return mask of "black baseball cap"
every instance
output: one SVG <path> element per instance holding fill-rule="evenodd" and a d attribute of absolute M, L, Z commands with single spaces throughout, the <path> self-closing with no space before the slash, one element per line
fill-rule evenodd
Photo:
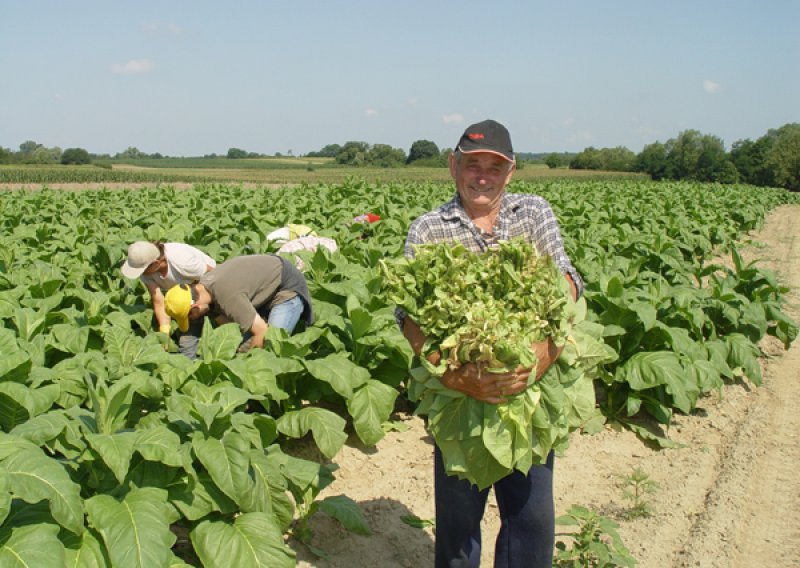
<path fill-rule="evenodd" d="M 463 153 L 486 152 L 494 153 L 511 162 L 514 162 L 514 155 L 511 140 L 508 130 L 501 124 L 493 120 L 486 120 L 469 126 L 464 132 L 457 145 L 457 149 Z"/>

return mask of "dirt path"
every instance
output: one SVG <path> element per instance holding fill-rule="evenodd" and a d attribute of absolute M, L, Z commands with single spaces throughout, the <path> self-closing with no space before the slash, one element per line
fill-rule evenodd
<path fill-rule="evenodd" d="M 800 342 L 796 342 L 787 353 L 775 342 L 766 342 L 764 349 L 770 357 L 765 366 L 765 385 L 753 393 L 738 431 L 733 435 L 715 483 L 709 492 L 705 510 L 695 523 L 685 549 L 686 566 L 787 566 L 800 566 L 800 476 L 797 469 L 800 464 L 800 391 Z M 750 250 L 750 256 L 757 256 L 778 273 L 781 280 L 792 288 L 787 311 L 798 321 L 800 314 L 800 228 L 797 208 L 785 207 L 771 215 L 765 228 L 756 238 L 769 246 L 760 253 Z"/>
<path fill-rule="evenodd" d="M 648 518 L 620 522 L 620 535 L 641 568 L 688 567 L 718 568 L 800 567 L 800 388 L 800 340 L 787 352 L 775 341 L 764 341 L 764 385 L 757 388 L 744 384 L 726 385 L 719 396 L 705 397 L 691 416 L 676 416 L 668 436 L 686 446 L 680 449 L 656 451 L 644 446 L 631 432 L 608 430 L 593 436 L 575 436 L 565 456 L 556 460 L 555 485 L 557 515 L 564 513 L 573 503 L 591 507 L 613 517 L 626 505 L 618 481 L 638 466 L 660 485 L 648 501 L 655 512 Z M 427 520 L 433 519 L 432 445 L 420 419 L 403 415 L 401 425 L 408 429 L 391 433 L 372 451 L 348 445 L 337 458 L 336 480 L 323 495 L 344 494 L 357 501 L 375 533 L 371 536 L 353 535 L 322 514 L 312 519 L 313 545 L 325 551 L 327 559 L 316 558 L 301 544 L 293 543 L 301 568 L 410 567 L 433 566 L 433 532 L 430 526 L 416 529 L 402 520 L 405 515 Z M 791 288 L 787 310 L 796 321 L 800 318 L 800 207 L 782 207 L 771 214 L 764 229 L 753 236 L 754 244 L 743 251 L 746 258 L 760 258 L 760 266 L 776 271 L 781 282 Z M 484 546 L 482 566 L 492 566 L 493 539 L 499 524 L 491 498 L 483 524 Z"/>

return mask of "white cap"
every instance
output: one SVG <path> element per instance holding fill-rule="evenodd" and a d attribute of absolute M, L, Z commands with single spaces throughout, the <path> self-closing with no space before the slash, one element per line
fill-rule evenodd
<path fill-rule="evenodd" d="M 124 276 L 131 279 L 138 278 L 146 270 L 149 265 L 160 257 L 160 252 L 157 246 L 151 242 L 143 241 L 137 241 L 130 245 L 128 249 L 128 256 L 126 262 L 122 265 L 121 270 Z"/>

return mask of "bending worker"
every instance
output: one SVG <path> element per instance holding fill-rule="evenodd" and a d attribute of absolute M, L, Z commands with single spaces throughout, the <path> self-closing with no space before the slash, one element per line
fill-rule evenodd
<path fill-rule="evenodd" d="M 220 323 L 236 322 L 242 332 L 251 334 L 251 347 L 263 347 L 265 334 L 269 326 L 286 329 L 291 334 L 301 317 L 308 326 L 313 322 L 312 304 L 306 281 L 302 273 L 287 259 L 273 254 L 243 256 L 232 258 L 220 264 L 212 271 L 205 274 L 196 284 L 172 287 L 165 296 L 165 311 L 176 320 L 181 330 L 188 329 L 191 322 L 201 320 L 208 315 Z"/>

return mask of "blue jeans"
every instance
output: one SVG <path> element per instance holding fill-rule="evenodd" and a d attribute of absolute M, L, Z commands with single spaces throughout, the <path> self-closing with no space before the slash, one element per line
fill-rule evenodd
<path fill-rule="evenodd" d="M 546 464 L 532 467 L 526 475 L 516 470 L 493 485 L 501 520 L 501 526 L 496 540 L 494 568 L 551 568 L 555 536 L 555 516 L 552 483 L 554 455 L 550 452 Z M 490 488 L 480 490 L 469 482 L 446 474 L 440 450 L 436 446 L 434 472 L 436 521 L 435 568 L 479 568 L 481 555 L 481 522 Z"/>
<path fill-rule="evenodd" d="M 266 321 L 269 327 L 274 327 L 284 329 L 290 334 L 292 333 L 304 311 L 304 304 L 300 295 L 277 305 L 270 310 L 267 306 L 257 309 L 258 314 Z M 240 352 L 248 351 L 251 347 L 251 343 L 252 333 L 247 330 L 243 335 L 242 341 L 239 348 Z"/>
<path fill-rule="evenodd" d="M 304 304 L 302 298 L 298 295 L 291 299 L 274 306 L 268 313 L 266 318 L 268 326 L 285 329 L 291 334 L 299 320 L 304 310 Z"/>

